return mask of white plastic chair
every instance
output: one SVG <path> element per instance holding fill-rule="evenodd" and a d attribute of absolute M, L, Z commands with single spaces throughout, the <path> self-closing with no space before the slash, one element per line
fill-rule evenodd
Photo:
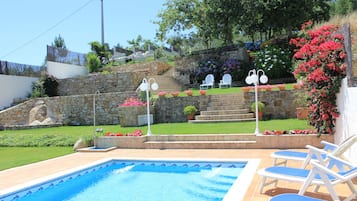
<path fill-rule="evenodd" d="M 214 86 L 214 78 L 213 74 L 208 74 L 205 78 L 205 79 L 201 85 L 200 84 L 200 89 L 206 89 L 213 88 Z"/>
<path fill-rule="evenodd" d="M 231 87 L 232 81 L 232 76 L 229 74 L 224 74 L 222 78 L 222 79 L 219 84 L 219 88 L 224 88 L 229 87 L 227 88 Z"/>

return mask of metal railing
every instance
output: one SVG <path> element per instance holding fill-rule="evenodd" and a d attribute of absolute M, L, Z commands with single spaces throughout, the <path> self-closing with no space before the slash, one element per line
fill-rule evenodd
<path fill-rule="evenodd" d="M 36 77 L 40 77 L 41 75 L 41 71 L 44 70 L 45 67 L 43 66 L 39 66 L 24 64 L 15 63 L 6 61 L 0 61 L 0 74 L 9 75 L 21 76 Z"/>
<path fill-rule="evenodd" d="M 47 46 L 47 61 L 57 62 L 62 63 L 78 65 L 82 66 L 86 66 L 86 54 L 79 53 L 70 51 L 66 49 L 54 47 L 55 46 Z"/>

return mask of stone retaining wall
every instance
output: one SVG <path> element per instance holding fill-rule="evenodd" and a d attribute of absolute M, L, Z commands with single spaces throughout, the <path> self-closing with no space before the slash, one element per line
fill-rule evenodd
<path fill-rule="evenodd" d="M 124 72 L 126 73 L 102 74 L 92 74 L 89 76 L 77 78 L 73 78 L 63 79 L 58 80 L 59 85 L 58 86 L 58 94 L 61 96 L 79 95 L 88 94 L 94 94 L 97 90 L 101 93 L 122 92 L 131 91 L 135 91 L 142 81 L 144 77 L 144 72 L 134 72 L 136 73 Z"/>
<path fill-rule="evenodd" d="M 187 122 L 187 119 L 186 115 L 184 115 L 183 111 L 186 106 L 190 105 L 194 105 L 199 111 L 203 111 L 207 109 L 207 106 L 210 96 L 194 96 L 180 97 L 160 98 L 156 101 L 154 106 L 155 108 L 155 116 L 154 114 L 155 123 L 159 123 L 182 122 Z"/>
<path fill-rule="evenodd" d="M 4 126 L 17 125 L 29 125 L 29 114 L 31 109 L 35 107 L 37 101 L 42 100 L 47 107 L 47 118 L 51 118 L 54 124 L 77 125 L 93 125 L 93 94 L 86 94 L 88 95 L 63 96 L 47 98 L 33 99 L 12 108 L 0 112 L 0 125 Z M 174 97 L 164 98 L 158 98 L 155 102 L 153 107 L 154 111 L 154 123 L 186 122 L 187 118 L 183 113 L 184 106 L 193 105 L 200 111 L 206 111 L 210 98 L 215 95 L 204 95 L 202 96 Z M 259 100 L 263 101 L 266 105 L 266 109 L 265 116 L 272 118 L 296 118 L 296 110 L 294 100 L 294 94 L 292 90 L 282 91 L 259 92 Z M 119 124 L 119 110 L 118 105 L 124 102 L 127 97 L 136 96 L 136 92 L 118 92 L 116 93 L 102 93 L 96 96 L 96 124 Z M 244 102 L 249 109 L 251 104 L 254 101 L 254 92 L 249 92 L 244 94 Z"/>
<path fill-rule="evenodd" d="M 275 119 L 280 118 L 296 118 L 296 104 L 294 101 L 295 99 L 294 90 L 284 90 L 280 91 L 272 91 L 268 92 L 262 91 L 263 92 L 258 92 L 258 100 L 264 103 L 265 105 L 265 111 L 264 116 Z M 249 107 L 249 109 L 252 102 L 253 104 L 255 97 L 254 92 L 245 92 L 244 95 L 244 101 Z"/>
<path fill-rule="evenodd" d="M 0 125 L 4 126 L 23 125 L 29 125 L 29 114 L 31 109 L 34 108 L 38 101 L 43 101 L 47 108 L 47 118 L 51 118 L 54 124 L 77 125 L 93 125 L 93 107 L 94 95 L 79 95 L 75 96 L 64 96 L 44 98 L 33 99 L 6 110 L 0 111 Z M 119 122 L 118 105 L 124 102 L 125 99 L 132 96 L 137 96 L 134 92 L 119 92 L 115 93 L 108 93 L 96 95 L 96 124 L 118 124 Z"/>

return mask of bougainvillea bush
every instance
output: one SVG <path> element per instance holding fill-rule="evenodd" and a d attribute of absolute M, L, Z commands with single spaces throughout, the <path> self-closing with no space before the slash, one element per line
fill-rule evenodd
<path fill-rule="evenodd" d="M 144 106 L 147 104 L 143 102 L 138 99 L 139 98 L 133 97 L 129 97 L 131 98 L 127 98 L 124 102 L 124 103 L 119 105 L 120 107 L 124 107 L 139 106 Z"/>
<path fill-rule="evenodd" d="M 311 21 L 303 24 L 300 37 L 292 39 L 291 43 L 296 46 L 297 50 L 294 55 L 294 58 L 297 63 L 294 75 L 298 78 L 303 80 L 304 86 L 308 91 L 309 95 L 308 101 L 310 110 L 309 119 L 310 124 L 314 126 L 319 134 L 330 134 L 334 133 L 336 119 L 339 115 L 338 108 L 337 110 L 336 96 L 340 88 L 342 79 L 345 77 L 345 73 L 346 65 L 344 61 L 346 54 L 344 48 L 344 36 L 338 33 L 338 27 L 333 25 L 326 25 L 311 31 Z"/>

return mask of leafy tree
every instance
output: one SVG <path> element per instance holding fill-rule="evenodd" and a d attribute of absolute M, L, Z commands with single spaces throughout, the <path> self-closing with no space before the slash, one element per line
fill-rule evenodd
<path fill-rule="evenodd" d="M 131 45 L 133 50 L 135 51 L 136 50 L 141 50 L 142 48 L 143 39 L 141 35 L 138 35 L 136 39 L 128 40 L 127 42 Z"/>
<path fill-rule="evenodd" d="M 55 37 L 54 42 L 50 45 L 58 48 L 60 48 L 66 49 L 66 47 L 64 39 L 60 36 L 62 35 L 57 35 L 59 36 Z"/>
<path fill-rule="evenodd" d="M 87 54 L 87 68 L 89 73 L 96 72 L 100 69 L 102 65 L 100 60 L 96 54 L 92 52 L 91 52 Z"/>
<path fill-rule="evenodd" d="M 105 66 L 103 65 L 107 64 L 111 57 L 111 53 L 109 49 L 109 45 L 107 44 L 102 45 L 101 43 L 97 41 L 94 41 L 89 43 L 91 47 L 92 52 L 95 53 L 95 54 L 100 61 L 102 66 Z"/>
<path fill-rule="evenodd" d="M 201 9 L 201 4 L 200 0 L 167 0 L 163 5 L 165 9 L 161 11 L 158 15 L 159 21 L 153 22 L 159 25 L 159 29 L 157 33 L 157 38 L 162 41 L 164 41 L 168 33 L 173 32 L 179 35 L 179 33 L 184 31 L 189 30 L 195 27 L 198 27 L 199 19 L 202 13 L 200 13 Z"/>

